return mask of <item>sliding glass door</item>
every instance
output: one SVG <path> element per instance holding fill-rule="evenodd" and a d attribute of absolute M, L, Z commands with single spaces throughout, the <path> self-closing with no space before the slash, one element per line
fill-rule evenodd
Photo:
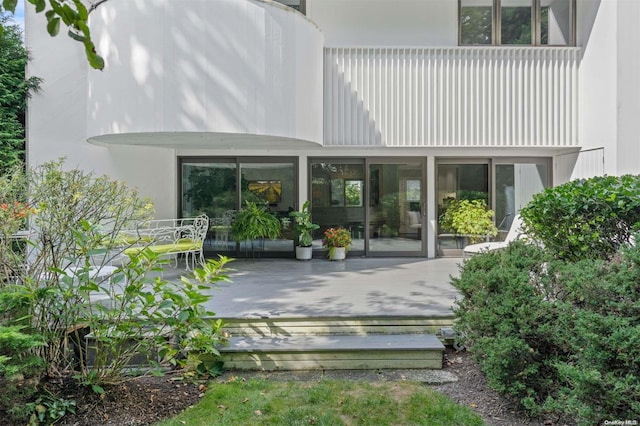
<path fill-rule="evenodd" d="M 298 182 L 297 171 L 297 159 L 276 157 L 272 158 L 184 158 L 180 160 L 181 192 L 181 217 L 189 217 L 204 213 L 208 215 L 210 220 L 210 228 L 204 248 L 210 255 L 222 253 L 234 256 L 256 255 L 294 257 L 293 225 L 288 214 L 297 207 Z M 232 225 L 238 210 L 245 206 L 247 202 L 253 202 L 267 208 L 281 222 L 281 235 L 277 240 L 243 241 L 235 241 L 232 231 Z"/>
<path fill-rule="evenodd" d="M 351 255 L 357 254 L 364 255 L 365 247 L 365 168 L 363 159 L 332 159 L 328 160 L 315 160 L 311 162 L 311 198 L 312 220 L 321 227 L 314 235 L 314 251 L 318 252 L 322 250 L 321 240 L 324 230 L 334 227 L 345 227 L 351 232 L 352 240 Z"/>
<path fill-rule="evenodd" d="M 464 246 L 470 243 L 467 236 L 458 234 L 455 229 L 449 229 L 444 219 L 446 211 L 456 203 L 465 200 L 480 200 L 490 207 L 489 187 L 489 160 L 465 160 L 457 159 L 450 161 L 441 161 L 437 166 L 437 191 L 436 195 L 438 223 L 437 232 L 437 253 L 442 256 L 460 256 Z"/>
<path fill-rule="evenodd" d="M 369 222 L 368 231 L 368 253 L 372 255 L 422 255 L 424 251 L 423 242 L 424 205 L 423 200 L 424 163 L 420 161 L 388 161 L 372 160 L 368 165 L 369 178 L 368 217 Z"/>
<path fill-rule="evenodd" d="M 315 159 L 311 161 L 311 201 L 313 222 L 320 224 L 320 228 L 316 234 L 315 250 L 320 254 L 322 234 L 326 228 L 341 226 L 349 229 L 353 242 L 350 255 L 383 256 L 422 256 L 426 253 L 424 233 L 424 180 L 426 167 L 424 160 L 406 159 L 374 159 L 356 158 L 354 159 Z"/>
<path fill-rule="evenodd" d="M 281 236 L 276 240 L 265 239 L 260 241 L 240 242 L 242 251 L 253 251 L 257 249 L 269 256 L 279 252 L 290 256 L 294 249 L 293 225 L 289 216 L 290 211 L 295 210 L 297 194 L 297 175 L 292 162 L 249 162 L 243 161 L 239 163 L 240 177 L 240 206 L 245 207 L 247 202 L 253 202 L 259 205 L 266 205 L 270 212 L 278 218 L 281 224 Z"/>
<path fill-rule="evenodd" d="M 501 164 L 495 164 L 495 223 L 499 230 L 498 239 L 503 240 L 510 228 L 514 218 L 525 205 L 532 199 L 534 194 L 542 192 L 550 183 L 548 161 L 544 159 L 534 160 L 519 159 L 512 161 L 501 160 Z"/>
<path fill-rule="evenodd" d="M 440 256 L 460 256 L 464 246 L 470 243 L 468 236 L 462 235 L 448 228 L 444 219 L 446 211 L 457 202 L 464 200 L 481 200 L 495 212 L 494 222 L 499 231 L 494 240 L 504 240 L 516 215 L 536 194 L 544 190 L 551 182 L 549 158 L 491 158 L 489 159 L 440 159 L 437 165 L 437 183 L 436 196 L 438 220 L 437 249 Z"/>

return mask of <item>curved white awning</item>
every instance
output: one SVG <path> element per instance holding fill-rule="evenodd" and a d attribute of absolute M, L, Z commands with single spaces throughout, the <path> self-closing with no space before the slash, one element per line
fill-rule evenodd
<path fill-rule="evenodd" d="M 141 133 L 125 133 L 91 136 L 87 141 L 92 144 L 100 146 L 143 146 L 182 149 L 200 149 L 204 148 L 219 149 L 274 149 L 317 148 L 322 146 L 315 142 L 300 139 L 266 135 L 208 132 L 145 132 Z"/>

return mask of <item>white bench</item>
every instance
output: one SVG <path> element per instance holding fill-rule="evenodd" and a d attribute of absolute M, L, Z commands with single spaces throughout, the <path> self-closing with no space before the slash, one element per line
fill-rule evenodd
<path fill-rule="evenodd" d="M 130 230 L 122 233 L 123 242 L 132 246 L 124 249 L 124 254 L 128 256 L 135 256 L 140 254 L 143 250 L 148 249 L 161 256 L 175 256 L 177 266 L 177 255 L 181 254 L 185 255 L 186 270 L 195 268 L 197 260 L 200 264 L 204 264 L 203 246 L 209 226 L 209 218 L 205 214 L 190 218 L 151 220 L 140 223 L 135 230 Z"/>

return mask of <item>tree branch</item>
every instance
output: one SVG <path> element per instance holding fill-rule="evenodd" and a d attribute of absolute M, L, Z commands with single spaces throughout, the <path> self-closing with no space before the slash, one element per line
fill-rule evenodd
<path fill-rule="evenodd" d="M 94 3 L 92 2 L 88 12 L 90 14 L 101 5 L 109 0 L 99 0 Z"/>

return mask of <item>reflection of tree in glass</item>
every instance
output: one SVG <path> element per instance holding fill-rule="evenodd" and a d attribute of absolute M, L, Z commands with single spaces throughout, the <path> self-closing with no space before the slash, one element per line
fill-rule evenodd
<path fill-rule="evenodd" d="M 549 18 L 548 20 L 549 12 L 549 7 L 541 7 L 541 20 L 540 24 L 541 30 L 540 38 L 541 37 L 540 43 L 543 45 L 549 44 L 548 38 L 549 34 Z"/>
<path fill-rule="evenodd" d="M 400 215 L 399 193 L 390 193 L 385 195 L 381 198 L 382 210 L 386 225 L 393 231 L 397 232 L 400 225 L 401 213 Z"/>
<path fill-rule="evenodd" d="M 461 7 L 461 44 L 465 45 L 492 44 L 492 6 L 485 7 Z"/>
<path fill-rule="evenodd" d="M 531 7 L 501 7 L 501 44 L 518 45 L 532 45 Z"/>
<path fill-rule="evenodd" d="M 186 200 L 192 203 L 191 207 L 193 211 L 190 214 L 206 213 L 211 217 L 221 216 L 224 211 L 236 208 L 236 174 L 235 169 L 228 168 L 206 167 L 194 167 L 189 171 L 188 178 L 188 186 L 184 192 L 184 196 Z"/>
<path fill-rule="evenodd" d="M 461 45 L 474 45 L 491 44 L 492 25 L 493 19 L 492 6 L 462 7 L 460 23 L 461 27 Z M 529 45 L 533 44 L 531 7 L 501 7 L 501 44 L 510 45 Z M 544 6 L 541 10 L 541 44 L 548 44 L 548 18 L 549 8 Z"/>

